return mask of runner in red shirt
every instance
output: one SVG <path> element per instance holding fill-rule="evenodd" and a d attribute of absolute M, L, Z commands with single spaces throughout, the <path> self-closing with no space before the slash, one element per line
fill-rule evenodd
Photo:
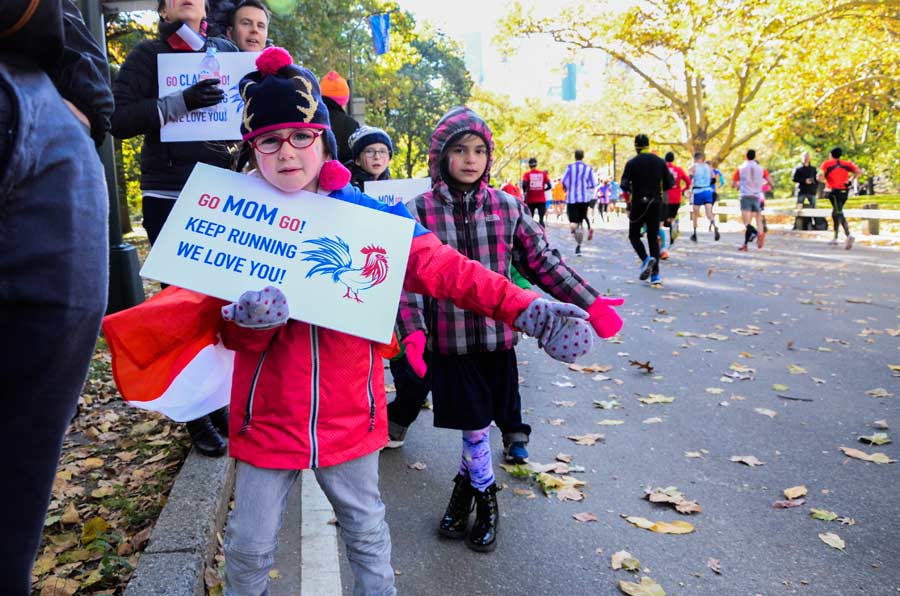
<path fill-rule="evenodd" d="M 507 179 L 505 183 L 501 188 L 502 191 L 515 197 L 521 200 L 523 197 L 521 188 L 513 183 L 512 179 Z"/>
<path fill-rule="evenodd" d="M 855 238 L 850 234 L 847 220 L 843 213 L 843 208 L 848 198 L 850 184 L 858 175 L 860 171 L 857 165 L 848 160 L 841 160 L 842 150 L 837 147 L 830 151 L 831 158 L 821 164 L 820 180 L 824 180 L 830 190 L 828 196 L 833 208 L 832 215 L 834 227 L 834 237 L 830 244 L 838 244 L 839 226 L 843 227 L 845 235 L 845 249 L 851 249 Z"/>
<path fill-rule="evenodd" d="M 675 185 L 667 191 L 668 201 L 663 215 L 664 227 L 659 230 L 663 241 L 660 255 L 662 259 L 668 259 L 668 248 L 678 236 L 678 221 L 677 216 L 682 200 L 683 194 L 691 187 L 691 179 L 682 168 L 674 164 L 674 152 L 668 152 L 665 156 L 666 163 L 675 181 Z M 664 228 L 668 228 L 668 232 Z"/>
<path fill-rule="evenodd" d="M 546 211 L 546 191 L 552 188 L 551 181 L 546 171 L 537 169 L 537 159 L 533 157 L 529 159 L 528 164 L 531 169 L 523 175 L 522 184 L 522 188 L 525 192 L 525 202 L 533 217 L 536 210 L 538 212 L 540 226 L 544 226 L 544 219 Z"/>

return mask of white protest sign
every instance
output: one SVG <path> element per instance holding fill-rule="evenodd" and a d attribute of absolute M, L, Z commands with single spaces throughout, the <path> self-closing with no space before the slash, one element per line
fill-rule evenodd
<path fill-rule="evenodd" d="M 417 196 L 431 190 L 431 182 L 430 178 L 417 178 L 415 179 L 396 179 L 377 181 L 368 181 L 364 183 L 364 190 L 366 194 L 386 204 L 391 205 L 401 202 L 404 203 Z"/>
<path fill-rule="evenodd" d="M 407 263 L 414 225 L 413 220 L 305 191 L 290 194 L 281 192 L 263 180 L 200 163 L 193 170 L 141 271 L 142 276 L 234 302 L 243 292 L 273 285 L 284 291 L 292 318 L 383 343 L 390 342 Z"/>
<path fill-rule="evenodd" d="M 240 127 L 244 103 L 238 91 L 238 84 L 243 76 L 256 69 L 255 62 L 259 52 L 217 52 L 215 58 L 219 65 L 219 76 L 225 95 L 221 103 L 211 107 L 189 111 L 174 122 L 168 123 L 160 129 L 161 142 L 241 140 Z M 206 57 L 203 52 L 158 54 L 158 78 L 159 98 L 183 90 L 200 81 L 201 61 Z"/>

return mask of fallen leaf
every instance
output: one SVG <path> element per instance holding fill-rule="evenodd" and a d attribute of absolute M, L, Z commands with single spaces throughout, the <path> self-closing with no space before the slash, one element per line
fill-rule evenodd
<path fill-rule="evenodd" d="M 588 366 L 584 366 L 577 364 L 573 363 L 568 366 L 569 369 L 577 372 L 590 373 L 602 373 L 609 372 L 614 367 L 610 365 L 593 364 Z"/>
<path fill-rule="evenodd" d="M 754 456 L 735 456 L 730 456 L 730 461 L 745 464 L 751 467 L 759 466 L 765 463 L 761 461 Z"/>
<path fill-rule="evenodd" d="M 102 498 L 111 495 L 115 493 L 115 488 L 112 486 L 103 486 L 94 490 L 90 493 L 91 497 L 96 498 Z"/>
<path fill-rule="evenodd" d="M 842 452 L 849 457 L 858 459 L 878 464 L 885 464 L 894 463 L 897 461 L 890 459 L 885 453 L 878 453 L 868 454 L 862 451 L 853 448 L 841 447 Z"/>
<path fill-rule="evenodd" d="M 629 360 L 629 364 L 634 367 L 636 367 L 644 371 L 649 374 L 653 372 L 654 368 L 651 364 L 649 360 L 645 362 L 641 362 L 637 360 Z"/>
<path fill-rule="evenodd" d="M 559 500 L 568 501 L 573 501 L 577 502 L 583 500 L 585 496 L 583 492 L 572 486 L 566 486 L 556 491 L 556 495 Z"/>
<path fill-rule="evenodd" d="M 81 519 L 78 512 L 74 502 L 70 502 L 63 514 L 60 520 L 62 524 L 74 524 L 79 523 Z"/>
<path fill-rule="evenodd" d="M 808 494 L 808 488 L 804 485 L 800 485 L 784 489 L 783 492 L 786 498 L 792 500 L 804 496 Z"/>
<path fill-rule="evenodd" d="M 701 452 L 697 451 L 686 451 L 685 453 L 684 451 L 684 456 L 688 458 L 700 458 L 704 455 Z"/>
<path fill-rule="evenodd" d="M 421 462 L 413 462 L 415 463 L 408 464 L 408 467 L 412 469 L 419 470 L 425 470 L 427 466 L 426 465 L 425 463 Z"/>
<path fill-rule="evenodd" d="M 883 445 L 891 443 L 892 441 L 889 436 L 885 433 L 874 433 L 873 435 L 867 436 L 860 436 L 859 439 L 862 442 L 875 445 Z"/>
<path fill-rule="evenodd" d="M 281 574 L 279 570 L 277 569 L 271 569 L 268 573 L 269 578 L 275 580 L 281 579 Z"/>
<path fill-rule="evenodd" d="M 564 424 L 565 420 L 561 418 L 554 418 L 556 419 L 552 419 L 548 420 L 548 423 L 553 426 L 560 426 Z"/>
<path fill-rule="evenodd" d="M 89 469 L 93 469 L 102 468 L 104 465 L 104 460 L 100 458 L 93 457 L 82 460 L 81 464 L 83 468 Z"/>
<path fill-rule="evenodd" d="M 617 585 L 621 591 L 629 596 L 665 596 L 665 592 L 662 587 L 650 578 L 645 576 L 641 578 L 640 584 L 620 580 Z"/>
<path fill-rule="evenodd" d="M 836 549 L 844 551 L 845 547 L 845 543 L 838 535 L 828 532 L 830 533 L 822 533 L 818 534 L 819 538 L 828 545 Z"/>
<path fill-rule="evenodd" d="M 707 562 L 707 567 L 717 574 L 721 575 L 722 571 L 721 570 L 721 564 L 718 559 L 710 558 Z"/>
<path fill-rule="evenodd" d="M 594 400 L 593 403 L 594 407 L 601 409 L 613 409 L 622 407 L 621 403 L 614 399 L 610 400 Z"/>
<path fill-rule="evenodd" d="M 675 401 L 675 397 L 669 397 L 662 394 L 657 394 L 653 393 L 645 397 L 639 398 L 639 401 L 646 404 L 660 404 L 671 403 Z"/>
<path fill-rule="evenodd" d="M 673 486 L 662 488 L 646 488 L 644 498 L 654 503 L 667 503 L 673 505 L 678 512 L 684 514 L 689 514 L 702 512 L 702 508 L 696 501 L 688 500 L 678 488 Z"/>
<path fill-rule="evenodd" d="M 72 596 L 80 587 L 80 582 L 70 579 L 54 576 L 45 579 L 39 596 Z"/>
<path fill-rule="evenodd" d="M 32 576 L 41 576 L 53 570 L 57 565 L 57 559 L 53 552 L 42 554 L 34 563 L 32 569 Z"/>
<path fill-rule="evenodd" d="M 88 545 L 95 540 L 109 529 L 109 523 L 101 517 L 97 516 L 87 521 L 82 528 L 81 537 L 82 544 Z"/>
<path fill-rule="evenodd" d="M 886 419 L 880 419 L 882 420 L 877 420 L 873 422 L 873 426 L 876 428 L 885 430 L 889 428 L 888 423 Z"/>
<path fill-rule="evenodd" d="M 555 457 L 555 459 L 561 462 L 568 463 L 569 463 L 573 460 L 573 456 L 572 455 L 560 452 Z"/>
<path fill-rule="evenodd" d="M 810 516 L 815 519 L 828 522 L 828 521 L 832 521 L 838 518 L 838 515 L 835 513 L 827 510 L 812 508 L 810 511 Z"/>
<path fill-rule="evenodd" d="M 807 370 L 804 368 L 794 364 L 790 364 L 788 368 L 789 373 L 795 375 L 803 374 L 807 374 Z"/>
<path fill-rule="evenodd" d="M 619 425 L 624 424 L 625 420 L 607 419 L 603 419 L 597 422 L 598 425 L 609 426 Z"/>
<path fill-rule="evenodd" d="M 636 572 L 640 570 L 640 561 L 633 557 L 631 553 L 624 550 L 615 552 L 611 557 L 611 567 L 613 570 L 624 569 L 627 571 Z"/>
<path fill-rule="evenodd" d="M 813 381 L 817 384 L 826 384 L 826 380 L 819 378 L 815 377 L 811 377 Z"/>
<path fill-rule="evenodd" d="M 553 401 L 553 404 L 557 406 L 564 407 L 573 407 L 575 406 L 577 402 L 573 401 Z"/>
<path fill-rule="evenodd" d="M 805 503 L 805 499 L 801 498 L 797 499 L 781 500 L 773 502 L 773 508 L 793 508 L 801 506 Z"/>
<path fill-rule="evenodd" d="M 678 520 L 670 522 L 662 521 L 654 522 L 642 517 L 630 516 L 623 516 L 628 522 L 637 527 L 658 533 L 675 534 L 685 534 L 693 532 L 694 528 L 693 524 Z"/>
<path fill-rule="evenodd" d="M 565 382 L 554 381 L 552 384 L 558 387 L 563 388 L 573 388 L 576 386 L 572 383 L 567 381 Z"/>
<path fill-rule="evenodd" d="M 889 393 L 886 389 L 882 388 L 877 388 L 866 391 L 866 394 L 872 397 L 877 398 L 881 398 L 890 397 L 894 394 Z"/>
<path fill-rule="evenodd" d="M 584 445 L 588 446 L 596 444 L 598 441 L 602 441 L 604 438 L 604 434 L 594 433 L 588 433 L 586 434 L 569 436 L 565 437 L 573 441 L 579 445 Z"/>
<path fill-rule="evenodd" d="M 573 514 L 573 518 L 580 522 L 586 523 L 587 522 L 594 522 L 598 521 L 598 517 L 594 513 L 588 512 L 580 512 L 582 513 Z"/>
<path fill-rule="evenodd" d="M 530 489 L 517 488 L 513 488 L 513 492 L 515 495 L 524 497 L 530 499 L 536 498 L 536 496 L 532 490 Z"/>
<path fill-rule="evenodd" d="M 724 390 L 722 388 L 714 387 L 707 387 L 705 391 L 710 394 L 717 395 L 723 393 Z"/>
<path fill-rule="evenodd" d="M 663 418 L 657 417 L 652 417 L 642 421 L 643 424 L 654 424 L 661 423 L 663 422 Z"/>
<path fill-rule="evenodd" d="M 773 384 L 772 387 L 773 390 L 781 392 L 784 392 L 789 390 L 789 386 L 782 384 Z"/>
<path fill-rule="evenodd" d="M 767 416 L 771 418 L 774 418 L 777 414 L 778 413 L 770 409 L 764 408 L 754 408 L 754 411 L 762 415 Z"/>

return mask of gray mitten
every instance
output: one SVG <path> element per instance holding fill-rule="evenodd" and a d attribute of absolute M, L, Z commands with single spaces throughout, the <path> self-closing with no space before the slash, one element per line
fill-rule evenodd
<path fill-rule="evenodd" d="M 273 286 L 268 286 L 260 291 L 247 291 L 242 294 L 237 302 L 222 307 L 222 316 L 224 320 L 233 322 L 241 327 L 261 330 L 274 328 L 285 324 L 288 320 L 289 310 L 286 298 L 280 290 Z"/>
<path fill-rule="evenodd" d="M 587 312 L 576 306 L 539 298 L 533 301 L 514 321 L 514 326 L 528 335 L 538 339 L 538 345 L 554 359 L 571 363 L 577 358 L 589 352 L 593 346 L 593 336 L 590 325 L 587 320 L 589 316 Z"/>

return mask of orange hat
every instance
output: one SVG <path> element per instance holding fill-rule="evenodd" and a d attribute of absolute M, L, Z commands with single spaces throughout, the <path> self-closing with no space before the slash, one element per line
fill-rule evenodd
<path fill-rule="evenodd" d="M 349 100 L 350 91 L 347 81 L 340 75 L 336 71 L 332 70 L 325 75 L 320 81 L 321 91 L 322 95 L 332 99 L 342 106 L 345 106 Z"/>

